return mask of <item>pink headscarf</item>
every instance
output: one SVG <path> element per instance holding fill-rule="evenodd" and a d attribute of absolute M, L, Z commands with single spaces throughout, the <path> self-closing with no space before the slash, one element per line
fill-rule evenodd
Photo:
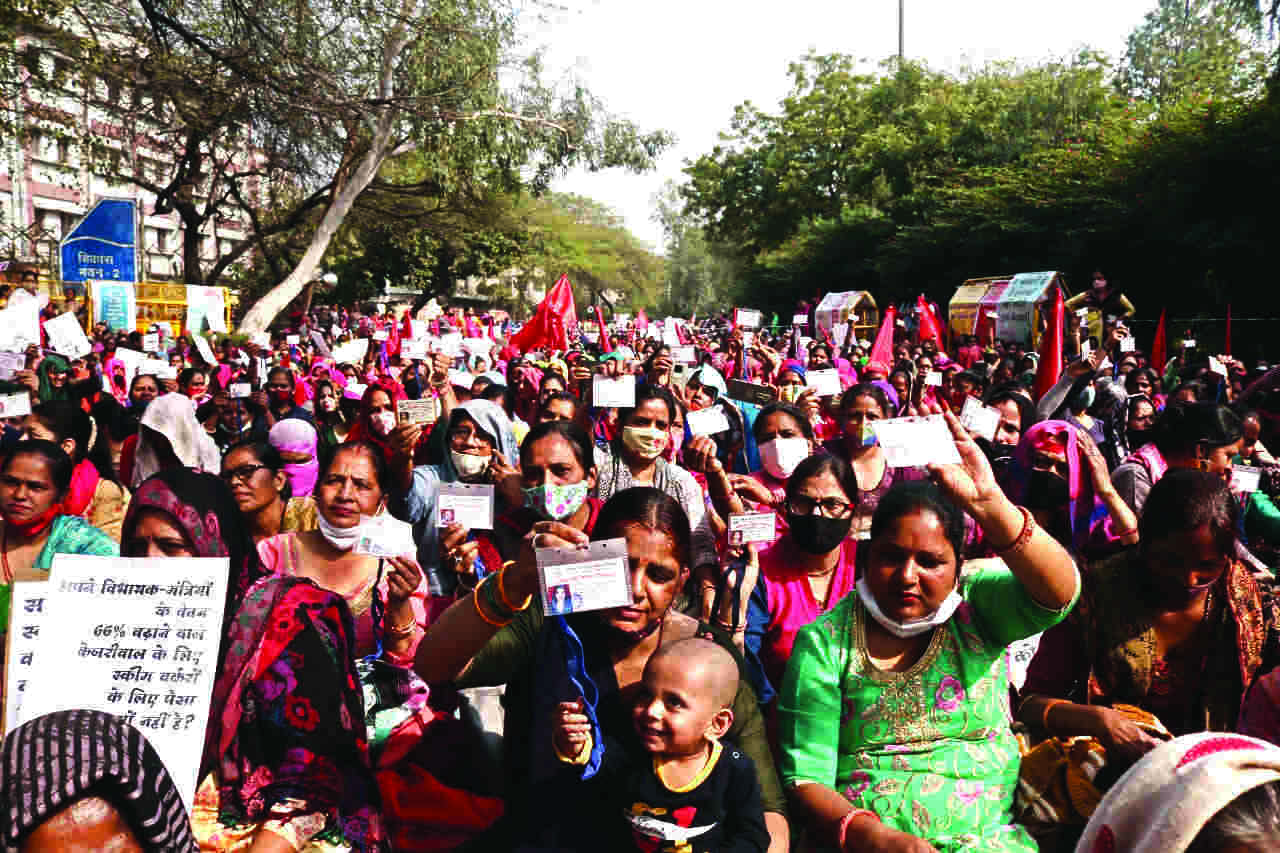
<path fill-rule="evenodd" d="M 293 497 L 306 497 L 312 494 L 318 475 L 319 464 L 316 455 L 318 440 L 317 432 L 311 424 L 299 418 L 285 418 L 274 425 L 270 430 L 268 436 L 269 443 L 282 453 L 309 453 L 310 461 L 302 463 L 284 463 L 283 468 L 289 481 Z"/>
<path fill-rule="evenodd" d="M 1077 436 L 1077 427 L 1065 421 L 1049 420 L 1036 424 L 1025 431 L 1014 453 L 1018 474 L 1013 493 L 1015 503 L 1024 504 L 1032 463 L 1033 450 L 1051 447 L 1064 448 L 1069 471 L 1068 486 L 1070 501 L 1070 520 L 1072 543 L 1078 554 L 1088 539 L 1095 499 L 1093 487 Z"/>

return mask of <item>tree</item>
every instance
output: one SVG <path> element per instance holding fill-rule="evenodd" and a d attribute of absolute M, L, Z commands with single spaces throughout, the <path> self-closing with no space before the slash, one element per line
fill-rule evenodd
<path fill-rule="evenodd" d="M 1130 35 L 1125 57 L 1116 79 L 1117 87 L 1126 94 L 1149 104 L 1157 111 L 1191 96 L 1234 98 L 1257 94 L 1261 90 L 1270 64 L 1257 39 L 1258 10 L 1224 0 L 1159 0 L 1158 5 Z"/>
<path fill-rule="evenodd" d="M 664 234 L 664 289 L 661 311 L 669 315 L 688 316 L 721 309 L 735 300 L 734 275 L 735 263 L 722 253 L 715 252 L 708 241 L 702 224 L 686 210 L 678 188 L 673 181 L 668 180 L 661 191 L 653 196 L 654 218 L 662 227 Z"/>

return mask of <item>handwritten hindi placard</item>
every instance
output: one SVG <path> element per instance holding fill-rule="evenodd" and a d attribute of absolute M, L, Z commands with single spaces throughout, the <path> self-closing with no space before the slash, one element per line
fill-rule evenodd
<path fill-rule="evenodd" d="M 55 711 L 81 708 L 112 713 L 135 725 L 155 748 L 171 774 L 188 809 L 193 804 L 220 644 L 229 560 L 208 558 L 117 558 L 59 554 L 54 559 L 45 606 L 48 623 L 59 628 L 41 637 L 38 668 L 28 677 L 21 711 L 24 720 Z"/>
<path fill-rule="evenodd" d="M 28 718 L 22 715 L 22 705 L 29 681 L 34 671 L 35 656 L 40 644 L 40 632 L 47 617 L 50 581 L 15 582 L 12 587 L 5 664 L 4 695 L 4 731 L 6 735 Z"/>

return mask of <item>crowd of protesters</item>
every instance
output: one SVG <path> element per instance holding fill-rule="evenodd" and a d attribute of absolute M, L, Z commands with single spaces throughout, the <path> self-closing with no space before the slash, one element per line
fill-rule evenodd
<path fill-rule="evenodd" d="M 1055 850 L 1263 851 L 1280 847 L 1280 621 L 1272 573 L 1280 558 L 1279 371 L 1186 347 L 1157 365 L 1124 325 L 1134 308 L 1099 275 L 1065 315 L 1059 371 L 1047 378 L 1034 342 L 945 335 L 913 320 L 886 324 L 874 344 L 851 323 L 821 331 L 808 304 L 806 325 L 746 329 L 727 315 L 650 327 L 636 321 L 530 341 L 501 319 L 457 308 L 431 316 L 317 307 L 264 337 L 210 336 L 211 362 L 191 338 L 154 325 L 148 373 L 120 351 L 143 352 L 144 333 L 87 329 L 93 352 L 73 359 L 34 346 L 0 393 L 29 393 L 31 414 L 5 420 L 0 441 L 0 625 L 6 625 L 13 582 L 47 579 L 55 554 L 227 558 L 232 573 L 198 792 L 184 804 L 157 753 L 127 721 L 88 709 L 40 716 L 8 734 L 0 761 L 0 834 L 10 850 L 930 851 Z M 537 553 L 619 538 L 627 546 L 631 604 L 577 613 L 571 594 L 543 588 Z M 940 416 L 956 452 L 921 467 L 895 467 L 876 422 Z M 493 486 L 492 529 L 470 529 L 436 511 L 448 484 Z M 383 514 L 412 525 L 415 552 L 379 559 L 354 547 L 364 521 Z M 771 535 L 747 544 L 730 530 L 742 513 L 771 513 Z M 596 377 L 635 384 L 625 407 L 595 399 Z M 974 404 L 993 411 L 994 430 L 970 433 L 959 416 Z M 404 416 L 404 400 L 435 400 L 434 422 Z M 706 409 L 720 409 L 728 429 L 698 430 Z M 811 382 L 817 371 L 836 371 L 841 391 Z"/>

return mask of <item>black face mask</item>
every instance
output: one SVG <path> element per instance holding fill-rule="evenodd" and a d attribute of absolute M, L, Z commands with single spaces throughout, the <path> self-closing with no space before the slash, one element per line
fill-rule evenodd
<path fill-rule="evenodd" d="M 1070 498 L 1068 482 L 1061 477 L 1048 471 L 1033 470 L 1030 475 L 1025 499 L 1027 508 L 1034 510 L 1048 510 L 1061 508 L 1067 504 Z"/>
<path fill-rule="evenodd" d="M 853 518 L 834 519 L 819 515 L 812 514 L 800 515 L 788 513 L 787 518 L 792 540 L 799 549 L 807 553 L 817 555 L 826 554 L 837 548 L 848 535 L 851 529 Z"/>
<path fill-rule="evenodd" d="M 1138 449 L 1151 441 L 1150 434 L 1152 430 L 1135 430 L 1131 429 L 1127 431 L 1129 451 L 1133 451 Z"/>

